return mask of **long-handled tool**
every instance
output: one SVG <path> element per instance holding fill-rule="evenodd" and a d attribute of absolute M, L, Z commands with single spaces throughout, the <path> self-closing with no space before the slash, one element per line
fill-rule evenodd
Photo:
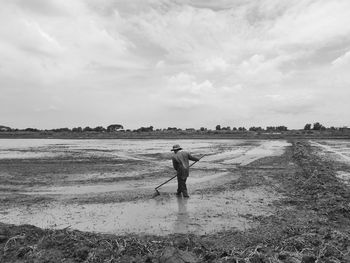
<path fill-rule="evenodd" d="M 178 176 L 176 175 L 172 177 L 163 183 L 159 185 L 155 188 L 156 194 L 153 196 L 157 196 L 161 194 L 159 192 L 158 189 L 159 188 L 175 178 L 176 177 Z M 204 157 L 206 155 L 202 155 L 199 159 L 199 160 L 192 163 L 189 167 L 190 168 L 192 166 Z"/>

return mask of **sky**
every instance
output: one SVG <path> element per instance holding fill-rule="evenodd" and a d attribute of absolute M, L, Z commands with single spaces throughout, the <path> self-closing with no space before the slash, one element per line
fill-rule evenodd
<path fill-rule="evenodd" d="M 215 129 L 216 125 L 235 127 L 268 126 L 284 125 L 292 129 L 303 128 L 306 123 L 319 122 L 326 126 L 350 126 L 350 14 L 350 0 L 302 0 L 298 1 L 282 0 L 78 0 L 71 1 L 53 0 L 1 0 L 0 5 L 0 124 L 14 128 L 24 128 L 31 127 L 43 129 L 66 127 L 107 126 L 111 124 L 121 124 L 127 129 L 151 126 L 158 128 L 174 127 Z"/>

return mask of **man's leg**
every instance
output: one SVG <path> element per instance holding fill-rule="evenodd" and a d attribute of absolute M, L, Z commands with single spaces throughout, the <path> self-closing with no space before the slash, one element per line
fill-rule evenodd
<path fill-rule="evenodd" d="M 187 190 L 186 182 L 187 178 L 183 179 L 182 180 L 182 189 L 183 197 L 188 198 L 189 196 Z"/>
<path fill-rule="evenodd" d="M 179 196 L 181 196 L 181 180 L 179 176 L 177 176 L 177 178 L 178 186 L 176 195 Z"/>

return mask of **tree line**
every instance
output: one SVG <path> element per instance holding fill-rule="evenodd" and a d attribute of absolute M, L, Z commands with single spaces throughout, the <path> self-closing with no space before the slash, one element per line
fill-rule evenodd
<path fill-rule="evenodd" d="M 189 128 L 183 129 L 175 127 L 171 127 L 159 129 L 156 129 L 152 126 L 145 127 L 141 127 L 137 129 L 124 129 L 124 126 L 120 124 L 112 124 L 106 127 L 101 126 L 93 127 L 86 126 L 86 127 L 61 128 L 40 130 L 36 128 L 14 129 L 9 127 L 0 125 L 0 132 L 9 131 L 41 132 L 43 131 L 56 132 L 71 132 L 75 133 L 88 132 L 172 132 L 180 131 L 193 132 L 209 132 L 214 130 L 209 129 L 205 127 L 201 127 L 198 129 L 193 128 Z M 244 127 L 238 127 L 222 126 L 218 124 L 215 128 L 214 131 L 218 132 L 219 131 L 244 132 L 248 131 L 257 132 L 284 132 L 290 130 L 285 126 L 268 126 L 264 128 L 260 126 L 253 126 L 248 128 Z M 319 122 L 312 123 L 314 124 L 309 123 L 305 124 L 303 130 L 310 131 L 340 130 L 349 129 L 346 127 L 336 127 L 332 126 L 328 128 Z"/>

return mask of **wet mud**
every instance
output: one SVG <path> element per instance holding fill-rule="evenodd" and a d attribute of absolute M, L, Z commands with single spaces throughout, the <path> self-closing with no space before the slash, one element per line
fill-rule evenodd
<path fill-rule="evenodd" d="M 336 171 L 335 174 L 339 181 L 349 186 L 350 184 L 350 142 L 347 140 L 319 140 L 317 141 L 311 141 L 310 143 L 313 147 L 317 149 L 316 151 L 318 156 L 325 162 L 332 163 L 332 165 Z"/>
<path fill-rule="evenodd" d="M 59 141 L 48 141 L 41 142 L 26 142 L 23 147 L 16 141 L 15 145 L 8 144 L 2 150 L 4 158 L 0 161 L 7 165 L 2 177 L 4 185 L 2 195 L 5 200 L 0 220 L 17 224 L 30 224 L 44 228 L 54 228 L 71 227 L 78 230 L 120 234 L 126 233 L 167 235 L 174 233 L 187 233 L 202 234 L 221 231 L 227 229 L 246 229 L 254 225 L 244 216 L 247 214 L 257 216 L 272 213 L 271 202 L 279 198 L 278 194 L 255 186 L 237 191 L 219 191 L 227 184 L 240 179 L 240 168 L 262 158 L 281 155 L 289 144 L 284 141 L 262 141 L 220 140 L 212 142 L 203 140 L 193 141 L 181 141 L 182 145 L 188 145 L 196 156 L 207 155 L 192 169 L 187 183 L 191 193 L 190 201 L 179 199 L 174 196 L 177 186 L 176 179 L 159 189 L 161 196 L 154 196 L 154 188 L 175 174 L 171 164 L 170 141 Z M 78 168 L 85 171 L 77 173 Z M 14 158 L 13 153 L 19 154 Z"/>
<path fill-rule="evenodd" d="M 191 197 L 187 199 L 175 198 L 176 182 L 161 188 L 159 196 L 154 196 L 153 189 L 157 183 L 166 180 L 173 171 L 168 162 L 169 153 L 164 141 L 142 145 L 152 153 L 148 155 L 139 150 L 116 154 L 116 150 L 108 149 L 108 159 L 102 156 L 109 146 L 95 146 L 93 141 L 88 147 L 71 143 L 67 150 L 65 142 L 60 142 L 60 149 L 64 146 L 70 158 L 32 158 L 36 164 L 50 162 L 44 169 L 33 172 L 35 166 L 27 159 L 1 159 L 1 179 L 4 185 L 1 189 L 0 238 L 0 262 L 172 262 L 243 262 L 350 262 L 350 190 L 346 182 L 350 164 L 342 156 L 348 154 L 348 149 L 338 141 L 276 141 L 219 141 L 211 142 L 203 141 L 183 141 L 187 148 L 194 149 L 194 154 L 199 155 L 209 148 L 209 156 L 193 167 L 188 183 Z M 70 153 L 72 147 L 80 151 L 89 148 L 89 159 L 79 157 L 81 168 L 85 167 L 86 172 L 77 173 Z M 123 154 L 125 161 L 135 165 L 117 169 L 113 160 L 119 160 Z M 106 182 L 106 177 L 94 178 L 93 174 L 99 174 L 101 168 L 113 180 Z M 143 173 L 133 176 L 119 176 L 126 171 L 134 172 L 137 166 Z M 60 165 L 65 168 L 63 173 L 51 173 Z M 20 171 L 26 165 L 32 169 Z M 79 180 L 73 179 L 79 173 Z M 341 155 L 334 149 L 340 149 Z M 137 158 L 143 159 L 138 164 Z"/>
<path fill-rule="evenodd" d="M 228 191 L 218 194 L 199 195 L 195 194 L 190 198 L 178 198 L 173 195 L 161 195 L 148 200 L 140 200 L 132 202 L 79 204 L 62 204 L 52 203 L 47 206 L 31 206 L 21 210 L 17 209 L 8 210 L 2 216 L 2 221 L 17 224 L 30 224 L 45 228 L 52 228 L 57 229 L 69 227 L 83 231 L 88 231 L 118 234 L 124 234 L 128 233 L 166 235 L 174 233 L 183 233 L 204 234 L 233 229 L 245 230 L 254 225 L 245 215 L 256 216 L 272 214 L 273 210 L 270 204 L 278 198 L 277 194 L 258 187 L 233 192 Z"/>

